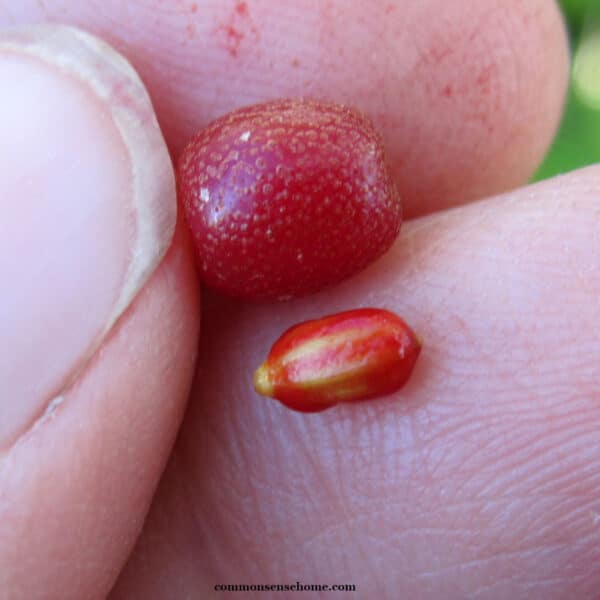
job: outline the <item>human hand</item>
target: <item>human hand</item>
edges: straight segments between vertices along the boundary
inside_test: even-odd
[[[180,223],[168,254],[74,382],[62,381],[63,401],[45,421],[6,447],[0,463],[0,587],[7,598],[102,598],[115,583],[112,598],[210,598],[216,583],[355,583],[360,598],[532,598],[592,597],[600,585],[593,566],[598,550],[598,370],[595,364],[599,249],[594,197],[600,184],[596,168],[448,211],[451,207],[524,184],[548,146],[557,124],[567,78],[567,48],[557,8],[545,0],[470,3],[435,0],[340,4],[307,0],[300,2],[123,3],[111,0],[100,5],[53,0],[9,2],[0,11],[1,26],[46,20],[79,25],[109,41],[132,61],[147,85],[173,157],[197,128],[232,108],[271,97],[308,95],[349,103],[369,113],[384,136],[408,217],[395,248],[364,273],[324,293],[281,305],[247,306],[206,294],[203,299],[200,353],[191,392],[200,309],[190,248]],[[301,320],[363,305],[384,306],[406,317],[425,342],[411,382],[397,397],[309,416],[295,414],[252,393],[251,374],[282,329]],[[88,304],[78,298],[78,309],[63,316],[57,303],[52,316],[65,327],[44,339],[47,347],[2,348],[1,367],[31,363],[31,381],[38,382],[48,359],[65,360],[60,350],[89,320]],[[19,257],[19,272],[30,273],[42,249],[11,207],[27,205],[28,194],[6,169],[2,178],[6,228],[31,238],[25,258],[7,244],[1,274]],[[111,175],[97,178],[115,199],[124,173],[99,124],[90,139]],[[76,215],[87,186],[75,183],[54,189],[56,206]],[[9,129],[2,100],[4,165],[30,121],[25,110],[20,124]],[[17,411],[20,389],[2,389],[2,424]],[[27,160],[53,152],[55,137],[28,149]],[[37,399],[40,412],[55,392],[41,384]],[[37,281],[40,306],[54,282]],[[54,162],[68,169],[77,157],[66,154]],[[81,252],[75,240],[62,259],[68,274],[70,252]],[[41,190],[48,183],[37,170],[29,175]],[[70,356],[63,371],[71,373],[80,356]],[[115,239],[98,241],[103,252],[118,244]],[[16,297],[5,274],[7,299]]]

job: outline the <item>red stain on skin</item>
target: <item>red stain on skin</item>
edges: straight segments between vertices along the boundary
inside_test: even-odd
[[[451,85],[446,85],[443,90],[443,95],[448,98],[451,98],[453,95],[453,90]]]
[[[439,44],[441,45],[431,47],[429,53],[428,58],[430,58],[432,64],[439,65],[445,60],[451,56],[453,52],[453,48],[443,44]]]
[[[300,66],[300,62],[298,58],[294,58],[291,62],[291,66],[294,67],[298,67]]]
[[[222,25],[219,29],[225,33],[226,39],[226,47],[229,53],[233,57],[237,57],[239,49],[240,44],[244,37],[244,34],[238,31],[233,25],[229,24],[227,25]]]
[[[480,72],[476,79],[476,83],[479,88],[482,95],[487,95],[491,92],[492,84],[492,78],[495,69],[491,65]]]
[[[477,79],[477,83],[482,86],[487,85],[490,81],[490,74],[488,73],[482,73]]]
[[[250,32],[258,39],[258,31],[249,18],[249,11],[247,3],[243,1],[238,1],[235,4],[226,22],[221,23],[215,31],[222,36],[225,48],[231,57],[237,57],[240,52],[240,47],[242,42],[246,36],[245,30]]]
[[[192,4],[190,9],[192,13],[196,13],[198,10],[198,6],[195,2],[194,4]]]
[[[386,15],[391,13],[395,11],[397,8],[398,7],[392,4],[388,4],[385,9],[385,13]]]
[[[480,74],[477,79],[477,83],[482,86],[483,86],[489,83],[490,78],[490,74],[489,72],[485,72],[481,74]]]

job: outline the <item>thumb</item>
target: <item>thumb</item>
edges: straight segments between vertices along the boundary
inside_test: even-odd
[[[2,33],[0,37],[0,201],[0,276],[4,286],[0,302],[0,586],[4,598],[82,598],[107,594],[137,535],[180,422],[191,379],[199,320],[197,291],[189,248],[182,227],[176,225],[176,201],[171,163],[146,91],[130,65],[101,41],[71,28],[44,26]]]

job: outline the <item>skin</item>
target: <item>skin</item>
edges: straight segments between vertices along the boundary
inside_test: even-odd
[[[104,36],[131,59],[147,84],[173,157],[198,127],[237,105],[304,91],[333,100],[351,100],[375,119],[383,132],[409,218],[391,252],[362,274],[326,292],[282,305],[248,306],[204,293],[201,311],[191,251],[180,225],[168,254],[77,381],[54,417],[30,433],[0,467],[0,573],[11,574],[2,592],[6,598],[211,598],[215,583],[354,583],[365,598],[592,598],[600,587],[600,572],[589,567],[600,560],[600,423],[597,321],[600,286],[597,208],[600,172],[595,166],[537,186],[495,195],[526,183],[556,130],[567,81],[567,45],[558,10],[549,0],[363,3],[249,1],[245,9],[233,2],[89,2],[8,0],[0,12],[0,25],[59,19]],[[425,346],[409,384],[394,398],[303,416],[254,395],[250,378],[274,339],[291,323],[366,304],[387,307],[407,319]],[[369,54],[375,40],[384,40],[386,51]]]

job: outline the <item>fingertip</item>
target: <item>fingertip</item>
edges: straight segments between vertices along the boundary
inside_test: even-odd
[[[177,155],[195,131],[224,113],[244,105],[278,97],[306,96],[350,104],[370,115],[382,133],[404,201],[406,217],[412,217],[504,191],[527,181],[542,158],[559,123],[568,77],[568,47],[564,24],[556,1],[484,0],[473,2],[382,0],[344,5],[313,0],[274,3],[269,0],[254,0],[250,3],[213,0],[201,4],[160,6],[169,18],[158,22],[156,2],[131,4],[132,18],[120,19],[121,1],[108,0],[101,13],[85,2],[70,6],[67,12],[57,0],[45,0],[43,14],[38,7],[24,11],[24,18],[60,18],[85,25],[125,49],[151,90],[172,154]]]

